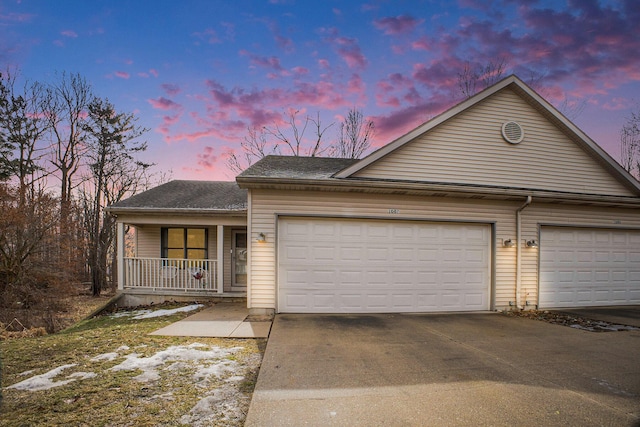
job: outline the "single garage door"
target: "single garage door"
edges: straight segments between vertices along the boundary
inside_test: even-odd
[[[635,304],[640,303],[640,230],[587,229],[556,227],[542,227],[540,242],[540,275],[539,304],[540,308],[601,306]]]
[[[433,223],[413,221],[391,221],[303,218],[281,218],[278,224],[278,308],[279,312],[318,313],[423,312],[489,310],[490,290],[490,225],[481,224]]]

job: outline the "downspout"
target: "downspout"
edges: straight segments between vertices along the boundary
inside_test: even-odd
[[[516,278],[516,306],[519,310],[525,308],[521,306],[521,264],[522,252],[521,231],[521,213],[525,208],[531,204],[532,200],[532,196],[527,196],[526,200],[522,206],[516,210]]]

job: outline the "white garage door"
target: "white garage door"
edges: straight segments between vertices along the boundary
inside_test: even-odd
[[[279,312],[320,313],[418,312],[488,310],[490,289],[490,225],[390,221],[303,218],[284,218],[279,221],[278,238],[278,308]]]
[[[540,279],[539,304],[540,308],[598,306],[636,304],[640,303],[640,231],[625,230],[563,228],[543,227],[541,231],[540,246]]]

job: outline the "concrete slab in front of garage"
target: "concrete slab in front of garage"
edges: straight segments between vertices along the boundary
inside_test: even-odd
[[[276,315],[246,422],[247,426],[277,425],[282,426],[365,426],[378,425],[401,426],[552,425],[565,426],[604,425],[634,425],[640,418],[640,367],[636,358],[640,351],[640,331],[595,333],[522,318],[509,317],[495,313],[474,314],[376,315]]]

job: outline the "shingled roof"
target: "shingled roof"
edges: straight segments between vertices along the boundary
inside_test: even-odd
[[[282,156],[270,155],[263,158],[253,165],[248,168],[237,177],[241,180],[244,178],[277,178],[300,179],[328,179],[338,172],[352,165],[358,161],[357,159],[331,158],[316,157]]]
[[[247,190],[240,189],[235,182],[180,180],[174,180],[138,194],[110,206],[109,210],[114,213],[140,210],[151,211],[219,211],[247,211]]]

